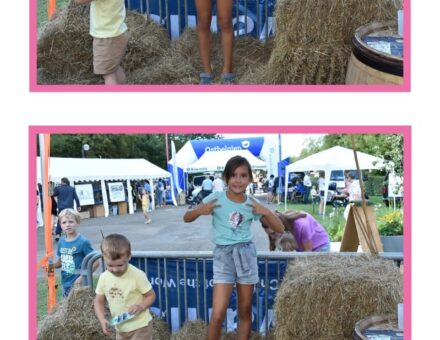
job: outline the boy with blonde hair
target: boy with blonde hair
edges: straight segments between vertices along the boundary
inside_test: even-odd
[[[128,28],[125,22],[126,12],[124,0],[73,0],[79,4],[86,4],[90,3],[90,34],[93,38],[93,63],[94,73],[103,76],[106,85],[123,84],[127,81],[121,62],[125,54],[129,38]]]
[[[58,216],[58,220],[62,230],[66,234],[59,241],[57,245],[57,254],[58,258],[54,265],[55,268],[61,268],[62,296],[67,297],[73,286],[81,284],[81,275],[80,271],[82,262],[86,255],[93,251],[90,241],[85,237],[79,233],[77,229],[80,223],[80,215],[75,209],[68,208],[61,211]],[[97,261],[93,267],[94,271],[99,265]]]
[[[152,317],[148,309],[154,302],[156,297],[153,289],[144,272],[138,269],[129,263],[131,256],[131,245],[129,241],[125,236],[118,234],[110,234],[101,242],[101,250],[107,269],[105,272],[100,275],[95,292],[96,292],[94,303],[95,312],[100,323],[104,334],[111,335],[109,328],[110,325],[105,316],[105,303],[107,300],[112,318],[127,312],[133,317],[122,323],[116,325],[116,340],[152,340]]]

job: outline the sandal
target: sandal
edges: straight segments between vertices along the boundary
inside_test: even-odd
[[[205,73],[200,73],[200,79],[199,84],[202,85],[211,85],[213,81],[213,77],[211,73],[209,73],[203,72]]]
[[[221,77],[222,84],[235,84],[236,74],[237,73],[225,73],[227,74],[222,74]]]

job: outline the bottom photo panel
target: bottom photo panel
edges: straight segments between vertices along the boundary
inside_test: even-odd
[[[30,126],[29,131],[29,339],[79,339],[83,340],[116,339],[280,339],[403,339],[411,335],[411,127],[403,126]]]

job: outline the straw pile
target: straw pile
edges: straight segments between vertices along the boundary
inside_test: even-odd
[[[78,5],[71,1],[67,6],[58,10],[55,19],[46,24],[39,33],[37,49],[38,71],[38,84],[97,84],[102,83],[101,77],[93,74],[93,67],[92,38],[89,34],[89,5]],[[131,36],[128,44],[127,51],[122,64],[127,73],[131,72],[146,65],[153,65],[157,59],[161,58],[169,48],[170,43],[166,30],[145,16],[133,11],[127,11],[126,23]]]
[[[178,340],[199,339],[204,339],[207,333],[207,327],[208,327],[204,321],[200,320],[196,320],[192,321],[187,321],[179,331],[171,335],[171,340]]]
[[[375,314],[381,315],[394,313],[398,302],[402,302],[402,278],[398,268],[390,261],[371,256],[351,257],[345,257],[326,255],[315,258],[298,259],[289,266],[277,294],[275,304],[276,323],[275,333],[276,339],[346,339],[351,337],[355,322],[370,315]]]
[[[228,332],[222,336],[221,339],[222,340],[238,340],[238,333],[236,332]],[[256,332],[253,332],[252,330],[249,340],[261,340],[268,339]]]
[[[170,332],[168,324],[161,318],[160,318],[154,314],[152,314],[152,338],[155,340],[169,340],[171,337],[171,332]]]
[[[258,76],[261,83],[270,84],[343,84],[345,80],[346,69],[351,48],[351,40],[354,30],[363,25],[373,21],[384,21],[393,19],[398,9],[402,8],[402,0],[318,0],[314,1],[306,0],[278,0],[276,7],[275,18],[277,30],[275,38],[275,46],[267,67],[261,70]]]
[[[94,293],[89,287],[74,287],[67,298],[62,300],[51,314],[47,315],[41,324],[37,338],[41,340],[67,339],[72,340],[106,340],[115,338],[106,336],[102,333],[102,329],[94,311],[93,304]]]
[[[178,39],[171,42],[171,49],[164,54],[162,58],[151,64],[137,70],[128,76],[129,83],[137,84],[198,84],[199,80],[199,73],[203,71],[199,51],[197,32],[195,29],[186,29]],[[241,84],[258,84],[255,73],[258,68],[266,65],[270,57],[272,46],[271,41],[265,44],[260,42],[258,39],[246,37],[235,40],[233,60],[234,70],[237,74],[237,82]],[[214,82],[220,83],[220,77],[223,65],[221,41],[219,34],[213,34],[211,48]]]

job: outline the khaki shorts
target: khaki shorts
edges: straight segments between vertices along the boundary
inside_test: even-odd
[[[123,57],[124,57],[130,35],[127,31],[122,34],[116,37],[108,38],[93,38],[93,65],[95,74],[104,75],[114,73],[117,69],[121,63]]]
[[[116,340],[152,340],[152,324],[151,320],[147,326],[146,326],[130,332],[116,332]]]

